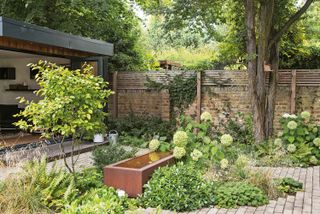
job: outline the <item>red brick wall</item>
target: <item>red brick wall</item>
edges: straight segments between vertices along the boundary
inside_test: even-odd
[[[225,114],[234,114],[238,112],[251,112],[251,102],[248,94],[247,85],[246,72],[242,71],[205,71],[203,75],[201,97],[201,111],[209,111],[213,116],[215,122],[218,123],[221,117],[224,117]],[[124,116],[131,112],[138,115],[151,115],[160,117],[166,120],[170,119],[170,106],[169,95],[167,91],[159,91],[151,90],[144,86],[146,75],[161,82],[164,72],[138,73],[130,73],[126,72],[125,74],[118,73],[119,77],[118,82],[120,86],[118,90],[118,116]],[[320,73],[314,72],[312,74],[313,83],[305,86],[305,78],[308,78],[309,72],[301,72],[297,78],[297,83],[296,108],[298,113],[304,110],[310,111],[317,119],[320,123],[320,80],[317,84],[317,75],[320,79]],[[275,128],[279,127],[278,121],[282,114],[286,113],[290,113],[290,104],[291,86],[290,71],[284,71],[280,76],[279,84],[277,92],[275,112]],[[185,113],[192,116],[196,116],[197,111],[196,106],[196,100],[186,109]]]

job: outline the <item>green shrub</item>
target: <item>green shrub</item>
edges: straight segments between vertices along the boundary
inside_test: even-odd
[[[89,214],[103,213],[108,214],[120,214],[124,213],[125,209],[127,206],[127,196],[119,197],[115,189],[104,187],[106,188],[93,189],[89,190],[86,194],[74,201],[63,210],[61,214],[80,214],[84,213]]]
[[[320,127],[316,124],[314,119],[310,113],[306,111],[304,111],[297,115],[291,114],[285,114],[281,117],[280,121],[282,129],[279,135],[285,144],[286,149],[288,154],[293,162],[302,166],[317,165],[320,163],[320,139],[318,138],[320,135]]]
[[[94,163],[94,164],[97,168],[102,170],[104,166],[132,157],[133,157],[136,151],[137,150],[133,149],[129,151],[125,150],[125,149],[118,145],[109,145],[105,146],[102,146],[97,148],[92,152]]]
[[[95,167],[91,167],[93,168],[88,168],[83,170],[80,172],[76,173],[77,182],[76,183],[76,188],[79,190],[80,194],[84,194],[86,192],[91,189],[100,188],[104,186],[103,181],[103,175],[101,172],[101,170]]]
[[[238,143],[243,144],[252,144],[256,141],[254,141],[253,128],[252,115],[239,112],[232,116],[228,116],[220,121],[218,126],[215,127],[216,131],[221,135],[224,133],[227,133],[234,137],[234,138]]]
[[[169,167],[163,167],[155,171],[151,179],[144,187],[145,188],[144,193],[139,200],[144,207],[160,207],[164,209],[179,211],[189,211],[194,210],[214,204],[213,186],[212,184],[204,180],[200,171],[196,169],[193,165],[185,165],[182,163],[177,163],[179,164]]]
[[[121,136],[126,134],[132,136],[140,138],[144,138],[146,140],[150,140],[156,135],[163,137],[166,137],[170,141],[175,130],[175,121],[164,121],[157,117],[147,116],[138,116],[131,114],[125,117],[113,119],[108,117],[108,122],[107,127],[108,125],[109,130],[117,130]]]
[[[217,163],[225,157],[221,149],[219,149],[217,144],[214,143],[210,136],[212,121],[209,119],[213,117],[207,112],[202,113],[202,114],[202,119],[199,123],[193,120],[191,117],[182,115],[180,118],[179,123],[180,126],[173,136],[173,144],[175,147],[173,151],[173,155],[178,159],[180,159],[184,161],[197,162],[197,166],[206,166],[210,160]]]
[[[304,185],[300,182],[293,179],[289,177],[287,177],[285,178],[275,179],[276,185],[279,191],[289,194],[293,194],[297,192],[302,190],[303,186]]]
[[[126,132],[124,135],[120,135],[119,140],[119,144],[133,147],[142,148],[146,148],[146,147],[148,143],[147,141],[139,137],[127,135]]]
[[[228,208],[239,206],[258,206],[263,205],[268,203],[268,199],[265,193],[260,189],[250,184],[243,182],[227,182],[218,187],[215,192],[216,199],[216,203],[219,207]]]

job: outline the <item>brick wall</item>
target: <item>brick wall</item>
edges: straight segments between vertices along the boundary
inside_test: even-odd
[[[170,120],[170,112],[169,93],[165,91],[159,92],[152,90],[118,90],[118,115],[119,117],[127,115],[132,112],[133,113],[140,116],[147,115],[158,116],[165,120]]]
[[[201,111],[209,111],[213,116],[216,123],[227,114],[233,115],[238,112],[242,112],[247,113],[251,111],[251,102],[248,93],[246,72],[242,71],[206,71],[202,73],[201,100]],[[128,115],[131,112],[138,115],[145,115],[147,114],[160,117],[166,120],[170,119],[170,108],[169,95],[167,91],[160,92],[148,89],[145,85],[146,77],[162,82],[164,81],[164,72],[128,73],[118,73],[118,90],[118,116]],[[296,111],[308,110],[320,121],[320,71],[316,70],[310,71],[303,70],[297,71],[296,106]],[[291,71],[281,71],[279,77],[279,84],[276,97],[275,118],[275,128],[279,127],[278,121],[283,113],[290,113],[291,81]],[[185,113],[192,116],[196,116],[197,112],[197,105],[195,100],[186,110]],[[170,75],[174,75],[171,70]],[[177,73],[181,74],[181,70]]]

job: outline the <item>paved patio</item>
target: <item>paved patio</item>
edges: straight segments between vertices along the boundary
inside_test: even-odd
[[[299,213],[308,214],[320,214],[320,166],[304,168],[287,168],[283,167],[269,168],[264,168],[267,170],[272,170],[273,177],[277,178],[284,177],[291,177],[304,183],[304,192],[299,192],[294,196],[289,196],[285,198],[280,198],[277,200],[271,200],[269,204],[264,206],[258,207],[240,207],[236,209],[212,208],[207,208],[191,212],[184,212],[190,214],[270,214],[274,213],[295,214],[301,214]],[[155,213],[155,209],[150,209],[140,212],[147,214]],[[162,211],[163,214],[171,214],[176,213],[171,211]]]

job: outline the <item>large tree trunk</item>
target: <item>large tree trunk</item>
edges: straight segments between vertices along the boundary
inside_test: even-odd
[[[270,51],[269,62],[271,65],[272,72],[269,73],[269,88],[267,97],[266,112],[266,127],[265,125],[266,131],[266,137],[270,137],[273,135],[274,115],[275,107],[275,103],[277,88],[278,77],[279,57],[279,42],[276,42],[276,43],[272,45]]]
[[[300,18],[314,0],[307,0],[303,6],[294,14],[289,19],[276,33],[274,28],[271,36],[271,29],[275,27],[272,23],[273,21],[275,4],[276,0],[259,0],[260,6],[256,7],[255,0],[244,0],[246,16],[247,40],[248,68],[248,86],[251,99],[253,115],[254,135],[256,142],[262,142],[268,136],[272,136],[274,115],[275,101],[277,82],[279,58],[279,42],[284,33],[286,33],[292,24]],[[268,94],[265,85],[265,76],[264,65],[267,61],[271,63],[273,72],[269,73],[270,83]],[[256,8],[258,8],[260,13],[258,18],[259,28],[258,34],[256,34],[255,25]],[[258,39],[258,46],[257,43],[257,37]]]
[[[257,52],[256,48],[257,46],[255,26],[255,20],[256,8],[254,0],[246,0],[245,4],[246,14],[247,41],[248,66],[248,87],[251,100],[253,116],[254,132],[255,140],[259,142],[263,140],[265,136],[264,131],[264,125],[265,100],[264,102],[265,96],[264,80],[263,65],[263,61],[262,66],[257,64],[261,62],[261,58],[262,56],[258,56],[258,63],[257,60]],[[263,82],[263,87],[260,86]]]

